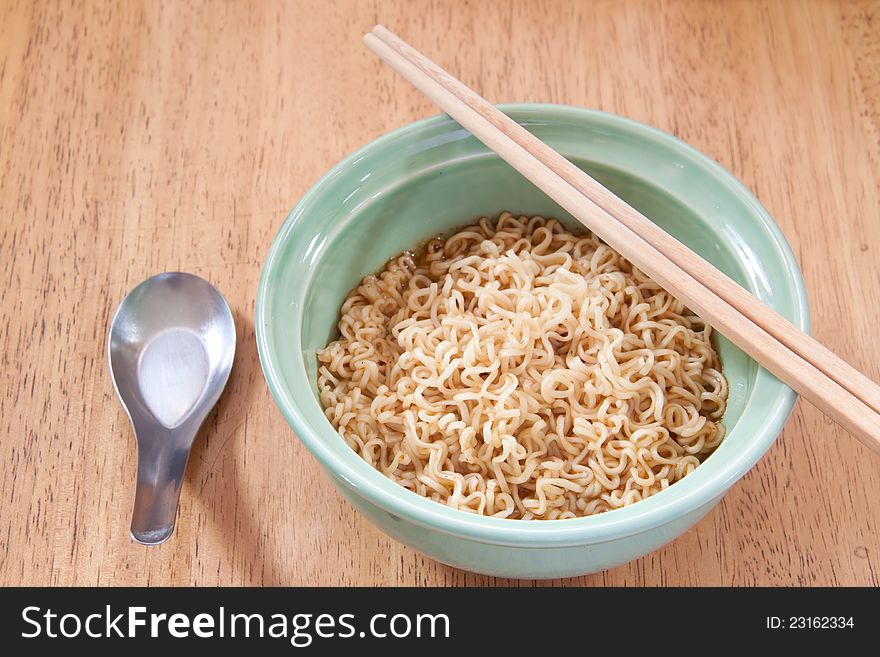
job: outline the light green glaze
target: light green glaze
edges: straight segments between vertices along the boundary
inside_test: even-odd
[[[653,497],[623,509],[581,519],[529,522],[480,517],[448,508],[403,489],[367,465],[338,436],[323,415],[316,394],[315,351],[333,338],[341,300],[364,275],[375,272],[391,257],[439,233],[454,229],[481,215],[495,216],[502,211],[553,216],[577,227],[565,212],[445,115],[410,125],[376,140],[337,165],[304,196],[280,229],[264,266],[257,299],[256,326],[259,355],[269,387],[284,416],[348,500],[389,535],[445,563],[478,572],[502,576],[538,578],[571,576],[613,567],[660,547],[693,525],[761,457],[779,433],[796,400],[796,394],[722,338],[717,341],[731,389],[725,442],[693,474]],[[758,201],[733,176],[700,153],[671,136],[620,117],[577,108],[548,105],[508,105],[503,110],[799,326],[808,329],[808,308],[801,274],[784,236]]]

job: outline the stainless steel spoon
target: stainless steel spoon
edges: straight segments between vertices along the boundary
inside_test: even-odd
[[[224,297],[208,282],[194,275],[183,273],[162,273],[146,280],[132,290],[120,304],[110,327],[108,351],[110,368],[115,388],[134,429],[138,449],[137,482],[131,529],[132,538],[143,545],[157,545],[168,539],[173,532],[182,480],[194,439],[202,423],[218,399],[228,379],[233,361],[236,339],[233,317]]]

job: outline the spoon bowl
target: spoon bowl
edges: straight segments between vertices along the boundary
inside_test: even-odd
[[[147,279],[132,290],[120,304],[110,327],[108,350],[110,368],[115,388],[134,430],[138,448],[137,484],[131,527],[132,538],[140,544],[155,545],[164,542],[173,532],[182,480],[195,436],[226,385],[232,366],[236,339],[233,317],[225,298],[207,281],[188,273],[163,273]]]

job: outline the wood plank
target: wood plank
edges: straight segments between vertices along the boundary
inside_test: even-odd
[[[468,2],[451,0],[217,3],[160,1],[54,3],[7,0],[0,4],[0,460],[4,466],[0,489],[0,584],[283,584],[540,585],[477,576],[438,564],[383,536],[343,502],[276,410],[261,375],[254,340],[254,298],[262,261],[285,214],[312,183],[338,159],[382,133],[436,112],[425,98],[364,50],[359,36],[382,21],[491,100],[568,103],[622,114],[673,133],[721,162],[752,189],[781,225],[803,268],[813,309],[814,335],[877,381],[880,377],[880,73],[880,4],[873,2]],[[556,583],[579,585],[813,585],[880,584],[880,481],[877,458],[810,407],[800,404],[781,439],[704,521],[658,552],[612,571]],[[127,538],[135,461],[134,440],[107,373],[105,343],[109,318],[125,293],[147,275],[180,268],[207,277],[225,293],[235,313],[240,342],[230,385],[199,439],[186,478],[176,536],[160,548],[142,548]]]

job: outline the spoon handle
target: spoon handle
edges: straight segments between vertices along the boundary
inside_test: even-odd
[[[194,436],[166,429],[151,428],[142,429],[138,436],[138,452],[137,483],[131,525],[131,536],[137,542],[144,545],[158,545],[170,537],[174,529],[181,486]],[[161,431],[163,436],[140,434]]]

